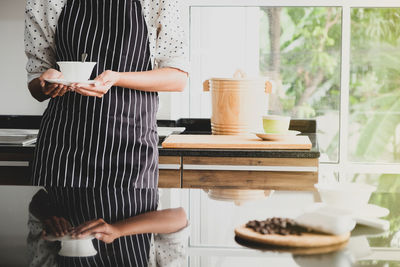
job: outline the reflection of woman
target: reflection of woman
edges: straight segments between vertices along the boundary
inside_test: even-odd
[[[40,126],[33,168],[32,182],[35,186],[105,188],[97,197],[102,200],[93,204],[100,213],[81,216],[79,221],[71,222],[74,226],[84,221],[101,218],[108,222],[122,219],[156,209],[157,199],[158,165],[156,115],[158,104],[157,91],[181,91],[185,85],[187,77],[184,43],[177,0],[97,0],[28,0],[26,11],[25,49],[28,59],[27,65],[29,88],[32,95],[40,101],[51,97]],[[56,61],[79,61],[83,52],[88,54],[88,61],[98,62],[90,78],[98,80],[97,85],[85,86],[77,84],[72,87],[46,83],[45,79],[62,78],[62,74],[56,70]],[[115,243],[102,246],[99,253],[102,261],[120,257],[131,257],[131,261],[142,259],[141,263],[145,263],[148,245],[142,240],[132,253],[123,250],[118,254],[114,253]],[[74,199],[66,198],[67,204]],[[109,188],[113,189],[114,194],[110,194]]]
[[[67,188],[58,187],[47,190],[41,190],[33,196],[29,209],[29,226],[28,249],[30,266],[45,266],[50,267],[57,266],[57,255],[60,248],[58,243],[46,241],[46,234],[58,236],[68,232],[75,238],[83,238],[90,234],[104,242],[95,242],[94,245],[100,255],[105,252],[102,248],[107,243],[111,244],[108,257],[66,258],[62,259],[62,265],[80,266],[80,262],[87,262],[92,266],[141,266],[145,265],[146,258],[136,257],[128,257],[123,251],[133,254],[140,249],[144,249],[142,243],[148,244],[150,236],[148,232],[158,233],[151,244],[151,248],[147,255],[149,259],[149,266],[177,267],[181,266],[186,256],[185,246],[188,229],[185,211],[181,208],[163,210],[143,213],[138,215],[120,221],[116,213],[110,224],[101,219],[90,220],[80,224],[83,221],[96,217],[96,213],[110,212],[109,207],[93,204],[100,201],[105,189],[87,188]],[[125,195],[125,199],[135,197],[129,194],[133,190],[123,190],[121,194],[110,189],[104,193],[119,196]],[[69,222],[79,226],[72,229]],[[117,253],[118,257],[112,254]]]

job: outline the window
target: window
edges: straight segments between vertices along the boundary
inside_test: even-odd
[[[320,144],[323,155],[323,162],[338,162],[339,107],[340,99],[340,62],[341,40],[341,8],[337,7],[192,7],[191,12],[191,41],[192,77],[190,90],[191,96],[191,114],[195,117],[211,117],[211,104],[210,95],[202,92],[201,86],[203,81],[211,77],[231,77],[236,69],[242,69],[251,76],[266,76],[271,80],[274,86],[274,93],[270,94],[268,104],[265,108],[265,113],[270,112],[289,115],[295,118],[316,118],[319,124]]]
[[[400,162],[400,48],[400,8],[352,8],[351,13],[351,41],[350,76],[350,95],[349,102],[350,106],[349,121],[349,159],[358,162]]]
[[[322,172],[337,173],[339,179],[348,179],[349,174],[359,172],[400,173],[400,87],[400,3],[392,0],[380,1],[292,1],[288,0],[276,2],[264,1],[253,2],[241,1],[208,1],[192,0],[189,4],[190,48],[192,71],[186,102],[190,103],[188,113],[190,117],[202,117],[209,118],[211,114],[211,102],[209,93],[202,91],[202,82],[211,77],[231,77],[237,68],[241,68],[251,76],[267,76],[274,82],[274,94],[269,95],[267,110],[290,115],[295,118],[317,119],[318,139],[322,154],[320,159]]]
[[[400,192],[400,62],[400,2],[392,0],[376,1],[340,0],[315,1],[291,0],[275,1],[191,0],[188,5],[190,30],[190,47],[192,71],[186,103],[190,103],[187,113],[194,118],[202,117],[209,118],[211,114],[210,94],[202,91],[202,82],[211,77],[230,77],[239,67],[251,76],[268,76],[274,83],[274,94],[269,96],[267,110],[290,115],[295,118],[317,119],[318,139],[322,154],[320,160],[320,180],[354,181],[376,185],[380,192]],[[268,201],[260,200],[252,205],[235,206],[231,203],[217,202],[208,198],[206,192],[190,192],[190,206],[192,223],[202,223],[201,232],[192,233],[191,244],[195,249],[225,247],[236,247],[229,234],[232,227],[245,220],[243,213],[256,218],[265,207],[263,216],[283,215],[285,207],[293,202],[293,195],[299,204],[313,202],[309,195],[290,193],[275,193]],[[193,256],[194,266],[224,266],[223,262],[212,259],[207,263],[197,262]],[[371,202],[385,207],[385,200],[372,197]],[[219,232],[211,228],[218,223],[226,230]],[[371,240],[375,242],[389,242],[395,233],[391,233],[388,240]],[[277,205],[283,209],[276,213],[273,207]],[[217,218],[229,218],[228,223]],[[230,262],[227,266],[242,266]]]

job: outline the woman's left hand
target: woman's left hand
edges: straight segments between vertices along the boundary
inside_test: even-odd
[[[117,238],[121,236],[120,232],[117,227],[116,227],[111,224],[109,224],[102,219],[97,219],[90,221],[88,221],[74,228],[71,232],[71,236],[74,238],[81,239],[86,237],[90,235],[94,235],[96,239],[100,240],[106,243],[111,243]]]
[[[75,83],[71,85],[72,90],[73,90],[78,93],[85,96],[90,96],[103,97],[109,90],[109,89],[117,83],[119,79],[119,73],[114,71],[109,70],[107,70],[95,78],[96,83],[95,84],[87,85],[83,84]]]

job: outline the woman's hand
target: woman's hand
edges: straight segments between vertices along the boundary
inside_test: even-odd
[[[85,96],[90,96],[103,97],[109,90],[109,89],[117,83],[119,79],[120,75],[119,73],[114,71],[109,70],[107,70],[95,78],[96,83],[91,85],[79,84],[79,83],[71,85],[74,91]]]
[[[53,235],[57,237],[61,237],[69,233],[72,229],[71,224],[64,218],[63,217],[51,216],[43,221],[44,229],[42,233],[42,236],[51,235]]]
[[[58,96],[63,96],[69,89],[69,87],[65,85],[59,84],[55,84],[46,82],[45,79],[62,79],[64,78],[61,72],[58,71],[54,69],[49,69],[43,73],[39,78],[40,84],[42,91],[43,94],[51,97],[54,98]]]
[[[121,236],[119,229],[111,224],[106,223],[103,219],[98,219],[89,221],[82,224],[77,227],[71,232],[71,237],[79,239],[84,238],[89,235],[94,235],[96,239],[100,240],[106,243],[111,243],[117,238]]]

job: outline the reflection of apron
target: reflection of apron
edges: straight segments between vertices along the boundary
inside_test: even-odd
[[[47,186],[137,188],[157,188],[158,178],[158,153],[157,148],[158,138],[156,130],[156,114],[158,106],[158,95],[154,92],[146,92],[113,86],[103,98],[87,97],[70,91],[62,97],[51,99],[43,117],[39,133],[33,169],[33,184]],[[79,61],[82,53],[88,53],[88,61],[96,61],[97,65],[91,76],[92,79],[106,70],[125,72],[145,71],[151,69],[149,46],[147,30],[139,0],[68,0],[59,18],[55,37],[57,61]]]
[[[48,193],[50,202],[57,212],[59,217],[63,217],[70,222],[72,226],[76,226],[93,219],[102,218],[108,223],[113,223],[117,221],[143,213],[150,210],[156,210],[158,198],[157,189],[126,189],[90,188],[50,187],[46,189]],[[57,257],[58,266],[119,266],[147,266],[149,255],[151,234],[140,234],[138,235],[127,236],[116,239],[110,245],[94,239],[93,244],[98,253],[93,257],[81,257],[77,258],[69,257]]]

